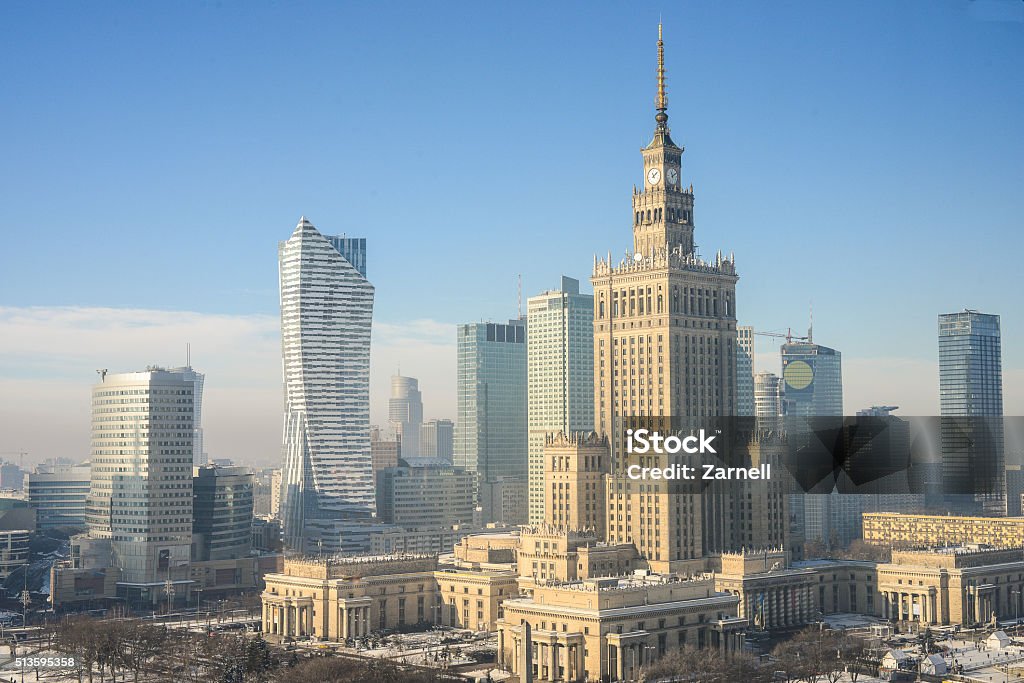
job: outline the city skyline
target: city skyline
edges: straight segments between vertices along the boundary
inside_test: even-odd
[[[759,329],[783,329],[791,324],[797,328],[812,297],[815,301],[818,339],[844,351],[849,405],[901,404],[903,415],[918,412],[918,407],[930,408],[919,412],[937,414],[936,353],[930,315],[967,306],[1002,315],[1007,339],[1020,339],[1021,315],[1016,315],[1012,292],[1011,268],[999,266],[1002,258],[1017,250],[1013,247],[1020,238],[995,208],[1004,207],[1007,219],[1020,213],[1011,205],[1016,200],[1011,192],[997,193],[1004,183],[1013,184],[1017,168],[999,164],[1009,161],[1014,143],[1000,140],[1000,149],[995,148],[991,130],[975,129],[971,144],[958,148],[960,155],[969,150],[973,154],[959,170],[972,169],[957,176],[957,214],[967,214],[966,220],[988,220],[990,227],[970,225],[970,235],[999,238],[1001,249],[975,259],[977,277],[931,286],[941,281],[942,271],[931,239],[925,239],[923,228],[894,233],[890,222],[897,220],[907,206],[892,203],[891,188],[879,187],[877,200],[869,206],[859,205],[861,223],[866,215],[891,227],[882,242],[880,228],[860,223],[857,248],[870,239],[878,240],[873,251],[864,251],[863,267],[853,268],[844,260],[825,269],[832,276],[823,278],[822,247],[804,256],[797,247],[803,244],[809,218],[827,207],[820,202],[796,223],[791,223],[792,211],[776,213],[778,206],[764,203],[762,222],[772,229],[781,260],[800,265],[801,271],[793,278],[779,278],[778,260],[766,258],[764,247],[743,223],[742,212],[729,204],[757,203],[764,199],[763,188],[751,193],[749,174],[736,169],[723,170],[717,163],[725,164],[730,155],[744,160],[744,165],[772,170],[773,183],[779,183],[778,169],[765,163],[764,147],[748,147],[745,151],[740,143],[723,139],[721,129],[709,122],[720,104],[705,104],[704,91],[694,91],[694,82],[705,83],[717,69],[705,63],[709,56],[700,52],[716,28],[719,30],[737,17],[708,15],[704,9],[688,22],[666,17],[670,63],[670,99],[674,102],[674,138],[693,143],[687,153],[686,176],[696,178],[702,224],[713,227],[706,241],[716,246],[723,241],[736,251],[738,267],[742,274],[738,320]],[[265,312],[268,303],[275,303],[271,280],[266,292],[245,292],[223,300],[217,275],[193,277],[187,286],[203,285],[204,296],[193,296],[186,287],[183,297],[177,291],[172,301],[146,284],[113,292],[103,290],[108,298],[98,300],[90,282],[76,282],[72,298],[69,287],[54,289],[49,280],[66,280],[76,271],[57,273],[41,283],[35,271],[19,278],[18,263],[3,276],[3,290],[20,305],[0,307],[1,351],[6,352],[2,375],[9,395],[25,396],[17,391],[29,381],[47,389],[45,406],[58,406],[68,411],[64,427],[43,435],[33,433],[33,409],[6,403],[4,413],[15,417],[9,438],[16,440],[4,445],[4,450],[29,450],[31,461],[57,456],[77,457],[72,450],[77,442],[80,453],[86,450],[81,435],[87,433],[80,418],[86,406],[69,407],[72,395],[81,401],[95,368],[116,365],[117,371],[159,362],[165,364],[182,355],[186,342],[196,350],[196,367],[208,376],[209,407],[204,425],[211,457],[234,457],[250,452],[255,462],[273,462],[276,456],[271,446],[263,457],[252,444],[267,442],[256,438],[246,446],[235,446],[237,436],[244,444],[247,435],[263,428],[246,425],[237,413],[232,415],[228,397],[248,394],[245,402],[259,406],[255,414],[279,412],[280,385],[275,379],[280,373],[266,362],[278,354],[265,352],[279,343],[273,336],[274,311]],[[593,154],[610,155],[608,162],[596,160],[590,176],[570,174],[559,181],[579,188],[580,202],[586,211],[600,209],[600,219],[590,221],[599,229],[581,239],[573,225],[566,225],[565,238],[572,234],[571,248],[560,246],[563,237],[544,228],[545,237],[552,240],[550,252],[526,251],[530,238],[512,244],[492,235],[489,244],[502,257],[495,268],[494,259],[483,259],[488,262],[488,278],[481,280],[470,259],[460,259],[461,266],[431,282],[435,286],[411,288],[393,270],[409,265],[409,254],[389,246],[398,234],[389,234],[391,219],[361,215],[380,201],[353,199],[343,209],[323,204],[313,195],[322,192],[298,191],[290,200],[275,200],[280,206],[257,220],[260,226],[279,212],[288,212],[290,220],[274,225],[275,237],[265,243],[252,237],[262,234],[263,227],[248,237],[242,253],[258,247],[260,267],[238,279],[238,285],[252,281],[251,275],[265,266],[283,226],[307,208],[295,204],[313,203],[318,213],[312,217],[327,235],[345,232],[367,233],[353,228],[368,222],[374,227],[367,235],[375,284],[380,281],[382,319],[374,319],[374,346],[385,349],[381,356],[376,349],[372,360],[371,422],[380,423],[379,374],[388,377],[400,361],[409,374],[421,379],[433,412],[424,416],[442,418],[454,417],[455,323],[460,319],[479,319],[481,311],[496,311],[496,320],[512,316],[515,307],[515,273],[524,271],[524,298],[549,288],[561,272],[583,279],[593,252],[603,253],[607,245],[628,248],[620,235],[629,218],[621,209],[626,193],[622,192],[624,173],[628,173],[627,182],[642,183],[629,162],[613,161],[635,153],[635,146],[622,145],[619,129],[609,128],[586,141]],[[637,91],[638,97],[613,95],[615,116],[625,117],[638,144],[645,134],[644,117],[632,110],[647,111],[652,78],[608,78],[615,85],[599,91],[607,98],[617,87]],[[1023,412],[1024,398],[1017,387],[1024,385],[1020,345],[1005,344],[1004,355],[1007,414]],[[588,110],[574,119],[586,127],[610,115],[595,98],[594,74],[612,68],[599,61],[595,71],[574,71],[582,83],[579,95]],[[997,117],[988,123],[998,131],[1017,132],[1019,124],[1011,125],[997,116],[1005,108],[1010,110],[1013,96],[986,91],[975,104]],[[439,249],[451,260],[451,245],[458,240],[461,217],[453,226],[452,240],[436,240],[430,249],[415,240],[408,242],[409,251],[426,256],[420,260],[429,262],[440,257]],[[907,164],[926,160],[913,158],[916,145],[940,140],[924,133],[918,138],[888,140],[896,145],[889,151]],[[395,305],[395,293],[411,294],[410,310],[422,289],[432,302],[429,309],[434,317],[409,316],[410,311]],[[979,40],[978,33],[997,39],[1016,24],[980,21],[970,24],[967,38]],[[781,123],[772,128],[755,116],[744,117],[742,130],[736,131],[744,139],[755,131],[773,130],[782,133],[790,130]],[[833,215],[826,247],[852,249],[855,243],[845,241],[840,218]],[[531,125],[538,139],[546,139],[564,126],[556,117],[540,122],[533,118]],[[584,29],[572,37],[575,45],[589,51],[594,46],[576,45],[581,36],[592,39],[607,19],[589,17]],[[949,29],[949,17],[923,17],[924,29],[933,39]],[[779,371],[769,345],[759,345],[757,370]],[[456,277],[460,283],[473,282],[480,286],[469,293],[462,286],[458,295],[446,298],[443,290]],[[507,173],[491,160],[474,164],[472,173]],[[184,322],[163,326],[158,315],[149,311],[171,308],[168,318],[183,314]],[[256,361],[243,372],[237,360],[225,357],[244,347],[244,354]],[[503,178],[501,185],[528,190],[533,187],[525,177]],[[630,49],[627,60],[650,73],[649,65],[643,67],[646,51]],[[546,84],[544,73],[528,60],[522,72],[538,78],[538,87]],[[799,183],[780,187],[799,206],[803,189]],[[148,338],[148,344],[132,345],[142,350],[128,350],[129,345],[115,336],[126,331],[131,339]],[[540,225],[547,226],[545,200],[526,202],[537,216],[545,216]],[[869,304],[880,293],[873,281],[904,293],[899,299],[888,294]],[[987,169],[984,178],[993,182],[980,196],[975,185],[982,165]],[[922,267],[928,286],[900,287],[902,277],[922,278]],[[880,341],[877,334],[854,331],[854,328],[878,326],[891,333]],[[17,202],[3,209],[0,218],[16,224]],[[507,51],[515,47],[503,43],[489,57],[499,61],[508,58]],[[628,42],[650,40],[649,25],[629,36]],[[549,157],[539,159],[537,168],[556,171],[560,164]],[[837,214],[845,205],[839,194],[825,193]],[[959,127],[975,113],[971,107],[956,110]],[[792,281],[800,281],[800,287],[806,287],[808,279],[815,284],[813,297],[805,290],[794,293]],[[160,259],[152,255],[143,239],[134,243],[160,267]],[[966,77],[965,64],[945,74],[955,81],[957,76]],[[902,54],[908,69],[921,54]],[[994,195],[998,201],[981,206],[977,197]],[[225,271],[234,271],[244,259],[228,260]],[[940,184],[924,191],[930,198],[941,195]],[[931,78],[938,67],[921,68],[922,78]],[[1014,55],[1019,47],[997,53],[1001,60]],[[32,237],[14,234],[14,248]],[[188,311],[175,305],[188,300],[197,310]],[[93,246],[87,245],[78,257],[85,262]],[[827,162],[804,149],[804,159]],[[496,228],[509,218],[492,217],[489,211],[487,221],[497,221]],[[861,197],[862,187],[831,188],[832,190],[857,191]],[[515,220],[527,224],[526,214],[515,213]],[[111,310],[99,308],[98,304],[127,307]],[[498,274],[507,267],[509,276],[502,282]],[[63,252],[56,253],[54,266],[60,266]],[[868,43],[879,39],[879,34],[867,34]],[[432,159],[443,167],[451,158]],[[547,189],[552,196],[563,194],[552,186]],[[60,342],[73,334],[74,345]],[[943,232],[936,235],[935,243],[943,244]],[[884,384],[898,385],[903,396]],[[922,224],[927,223],[927,212],[917,218]],[[387,335],[382,344],[377,343],[382,330]],[[797,100],[786,101],[786,91],[779,97],[793,106]],[[348,137],[340,130],[335,135],[336,140]],[[197,201],[202,193],[196,192],[188,201]],[[359,165],[359,153],[352,157],[353,165]],[[215,221],[220,227],[227,224],[220,216]],[[911,246],[905,242],[915,235],[916,243]],[[272,424],[267,432],[272,435],[278,428]],[[853,123],[842,117],[833,123]],[[892,210],[890,214],[880,208],[880,203]],[[465,177],[466,182],[477,183],[474,177]],[[26,282],[39,285],[26,290]],[[401,207],[395,220],[402,222]],[[921,109],[912,107],[903,116]],[[224,345],[222,337],[235,340]],[[142,313],[135,306],[146,304]],[[199,237],[194,230],[184,234]],[[247,391],[255,384],[259,391]]]

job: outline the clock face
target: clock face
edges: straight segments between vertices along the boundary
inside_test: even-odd
[[[667,172],[667,179],[670,184],[676,184],[678,180],[678,171],[674,168],[669,168]]]
[[[651,168],[647,174],[647,179],[650,184],[655,185],[659,183],[661,176],[660,170],[656,168]]]

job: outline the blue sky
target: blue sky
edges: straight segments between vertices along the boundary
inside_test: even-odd
[[[670,122],[675,140],[685,145],[683,177],[696,187],[696,237],[704,256],[735,250],[740,275],[739,317],[761,329],[803,328],[813,300],[816,341],[842,349],[849,368],[878,371],[877,383],[888,384],[889,369],[919,363],[916,399],[885,387],[856,394],[859,402],[924,404],[935,393],[936,313],[968,307],[1002,314],[1007,382],[1024,366],[1020,257],[1024,243],[1024,2],[720,3],[2,3],[0,9],[0,219],[5,245],[0,272],[0,307],[102,307],[260,317],[277,313],[276,247],[304,213],[323,231],[369,238],[369,276],[377,288],[376,319],[394,329],[414,320],[448,324],[515,314],[517,274],[522,273],[524,297],[555,285],[562,272],[587,281],[594,253],[622,253],[630,244],[630,190],[642,177],[639,149],[652,133],[656,26],[660,15],[665,23]],[[28,376],[24,361],[9,355],[1,374]],[[38,362],[33,371],[57,378],[62,371]]]

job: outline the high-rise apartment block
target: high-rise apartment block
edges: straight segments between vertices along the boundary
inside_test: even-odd
[[[389,400],[389,420],[401,442],[403,456],[407,458],[414,458],[422,456],[420,444],[420,431],[423,418],[423,407],[421,394],[418,387],[418,380],[414,378],[395,375],[391,377],[391,396]]]
[[[527,515],[527,330],[523,320],[515,319],[506,323],[472,323],[459,325],[457,352],[457,411],[454,462],[455,466],[477,473],[479,494],[485,522],[525,523]]]
[[[550,434],[593,431],[594,406],[593,367],[593,295],[580,293],[578,280],[563,276],[558,290],[548,291],[529,299],[527,324],[529,451],[529,521],[534,524],[544,521],[545,506],[544,455],[545,441]]]
[[[752,416],[756,415],[755,406],[755,389],[754,366],[755,353],[754,330],[753,326],[737,326],[736,365],[736,414],[740,416]]]
[[[119,374],[101,373],[101,382],[92,389],[92,417],[91,481],[86,514],[89,538],[109,546],[109,558],[121,571],[121,589],[128,599],[146,599],[163,590],[165,580],[188,579],[193,513],[194,379],[188,374],[152,367],[145,371]]]
[[[434,419],[423,423],[420,430],[420,449],[423,457],[439,462],[452,463],[454,451],[454,424],[451,420],[443,419]]]
[[[324,236],[303,216],[289,239],[279,245],[280,296],[285,409],[281,512],[286,546],[301,550],[306,520],[319,519],[321,527],[329,520],[370,520],[375,508],[369,426],[369,381],[370,341],[374,288],[366,278],[366,239]]]

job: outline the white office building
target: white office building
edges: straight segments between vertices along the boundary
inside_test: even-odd
[[[578,280],[562,276],[559,290],[547,291],[528,300],[527,318],[528,410],[528,494],[529,522],[536,523],[544,522],[544,448],[546,435],[554,433],[589,432],[594,430],[594,377],[593,294],[580,294]]]
[[[374,288],[366,278],[366,239],[324,236],[303,216],[290,238],[279,245],[279,268],[283,369],[285,399],[281,509],[285,543],[292,548],[303,549],[303,534],[308,520],[319,519],[321,529],[329,520],[354,520],[371,518],[375,506],[370,447],[369,400],[370,341]]]
[[[145,597],[163,589],[165,580],[187,580],[192,536],[193,495],[192,484],[195,380],[183,373],[152,367],[142,372],[102,375],[92,394],[91,484],[85,510],[89,539],[109,545],[111,564],[122,569],[119,593],[125,597]]]

